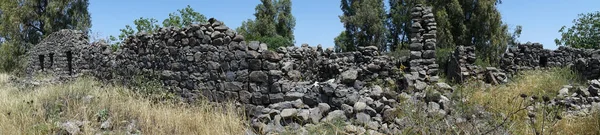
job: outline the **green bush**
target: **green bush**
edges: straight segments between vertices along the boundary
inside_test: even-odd
[[[291,40],[284,38],[286,37],[279,36],[275,36],[273,37],[262,37],[257,40],[261,42],[267,44],[269,49],[272,50],[274,50],[280,47],[294,46]]]
[[[0,45],[0,72],[11,73],[17,73],[17,74],[24,69],[24,67],[25,63],[23,62],[26,51],[25,46],[12,42],[5,42],[1,44]]]
[[[446,48],[437,48],[436,51],[436,62],[439,66],[439,73],[437,73],[441,76],[444,76],[445,74],[446,69],[448,65],[449,59],[451,56],[454,49],[453,47],[450,47]]]

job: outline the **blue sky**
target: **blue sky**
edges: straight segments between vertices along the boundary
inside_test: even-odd
[[[89,8],[92,15],[92,33],[94,37],[105,38],[110,35],[118,35],[120,29],[127,25],[132,25],[134,20],[140,17],[154,18],[162,22],[170,13],[189,5],[197,11],[203,14],[209,18],[213,17],[222,21],[231,28],[237,28],[243,20],[254,19],[253,15],[255,6],[259,4],[259,0],[215,0],[211,1],[205,0],[91,0]],[[570,26],[579,13],[586,13],[596,11],[600,11],[600,0],[503,0],[503,3],[499,7],[504,22],[508,24],[511,29],[518,25],[524,26],[520,41],[525,42],[529,41],[542,43],[546,48],[553,49],[557,48],[553,40],[561,35],[557,31],[564,25]],[[344,29],[338,17],[341,13],[339,0],[298,0],[293,2],[292,12],[296,19],[296,27],[294,33],[296,37],[296,45],[307,43],[314,46],[321,44],[325,47],[332,47],[334,38]]]

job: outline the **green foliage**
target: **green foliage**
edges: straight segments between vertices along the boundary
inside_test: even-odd
[[[390,9],[387,15],[387,19],[386,23],[388,31],[387,39],[386,43],[388,44],[391,51],[398,50],[395,48],[405,48],[409,41],[410,29],[411,23],[412,23],[410,15],[411,13],[411,9],[418,3],[424,3],[424,0],[389,0]]]
[[[347,35],[346,31],[342,31],[339,36],[338,36],[334,39],[335,47],[334,45],[334,50],[337,52],[344,52],[356,50],[352,43],[352,42]]]
[[[454,50],[454,48],[449,48],[449,47],[447,48],[438,48],[434,51],[436,51],[436,63],[440,66],[442,71],[439,71],[438,74],[445,75],[446,72],[444,71],[443,70],[448,66],[449,62],[450,59]],[[439,77],[442,78],[444,77]]]
[[[44,36],[62,29],[73,29],[80,30],[87,33],[91,27],[91,19],[88,10],[89,0],[66,0],[58,1],[36,0],[0,0],[0,41],[2,49],[0,57],[0,67],[3,72],[11,72],[16,69],[20,69],[22,59],[32,44],[36,44],[40,42]]]
[[[207,18],[202,14],[198,12],[194,11],[194,9],[190,7],[192,6],[187,5],[187,7],[183,9],[177,9],[178,13],[170,13],[168,18],[163,21],[163,26],[166,27],[174,26],[175,27],[182,27],[197,23],[207,22]]]
[[[361,1],[355,0],[341,0],[341,8],[344,14],[339,17],[345,28],[346,40],[338,40],[341,41],[347,41],[345,42],[336,42],[336,48],[346,48],[340,51],[355,51],[356,48],[360,46],[375,46],[379,47],[380,51],[387,50],[387,46],[385,44],[385,37],[386,33],[385,20],[386,12],[384,8],[383,0],[365,0]]]
[[[36,44],[46,35],[62,29],[74,29],[81,30],[88,33],[91,26],[90,15],[88,11],[89,0],[70,0],[54,1],[32,0],[0,0],[0,11],[2,12],[2,16],[0,16],[0,22],[11,22],[9,23],[1,23],[0,30],[0,39],[3,39],[7,41],[24,41],[27,43]]]
[[[578,19],[573,20],[574,25],[569,28],[563,26],[559,31],[561,34],[561,39],[555,39],[555,43],[560,46],[561,45],[573,47],[577,48],[600,49],[600,11],[584,14],[580,14]]]
[[[17,72],[21,71],[18,69],[23,69],[24,67],[23,58],[24,60],[23,56],[25,56],[26,49],[24,48],[28,45],[23,45],[17,44],[13,42],[5,42],[1,44],[0,45],[0,72]]]
[[[291,0],[261,0],[261,4],[257,5],[255,9],[256,11],[255,15],[255,20],[248,19],[247,21],[242,22],[242,25],[236,29],[237,33],[243,35],[249,41],[259,41],[267,43],[269,49],[273,49],[284,46],[292,46],[295,41],[293,33],[294,28],[296,24],[294,16],[291,13],[292,9],[292,5]]]
[[[278,35],[271,37],[262,37],[259,39],[257,40],[259,41],[267,44],[269,49],[272,50],[274,50],[280,47],[292,46],[293,44],[290,40],[285,38],[285,37]]]

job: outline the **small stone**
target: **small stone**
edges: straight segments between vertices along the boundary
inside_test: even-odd
[[[345,115],[344,111],[340,110],[336,110],[331,112],[323,119],[323,122],[333,122],[335,120],[340,120],[344,121],[348,119],[347,118]]]
[[[367,123],[371,122],[371,116],[367,115],[369,114],[361,113],[357,113],[356,116],[356,121],[360,124],[369,124]]]

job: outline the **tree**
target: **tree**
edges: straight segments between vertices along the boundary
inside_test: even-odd
[[[502,2],[499,0],[479,0],[475,1],[471,0],[449,0],[445,1],[427,1],[427,4],[433,6],[437,25],[437,48],[452,48],[456,45],[474,45],[479,59],[486,63],[498,63],[500,57],[505,51],[509,41],[510,37],[508,33],[508,26],[501,21],[501,16],[496,6]]]
[[[295,19],[291,12],[292,10],[292,5],[291,0],[261,0],[261,4],[257,5],[255,9],[256,11],[254,15],[256,19],[252,20],[250,19],[246,21],[242,22],[242,25],[236,29],[237,33],[245,36],[246,40],[254,40],[264,42],[268,44],[269,49],[275,49],[279,47],[288,46],[293,45],[295,41],[293,32],[295,25]]]
[[[28,50],[30,46],[38,43],[47,35],[62,29],[74,29],[89,33],[91,25],[91,19],[88,10],[89,0],[63,0],[59,1],[41,0],[0,0],[0,41],[1,45],[0,56],[0,67],[2,71],[9,72],[18,69],[22,69],[22,65],[14,63],[23,63],[21,60]]]
[[[337,36],[334,40],[335,45],[334,47],[334,51],[337,52],[343,52],[349,50],[349,49],[345,47],[353,47],[350,40],[348,38],[346,31],[342,31],[339,36]]]
[[[88,11],[89,0],[65,0],[59,1],[37,0],[0,0],[0,10],[3,14],[0,18],[0,22],[4,22],[0,28],[0,37],[7,41],[12,40],[26,41],[27,43],[36,44],[46,35],[61,29],[74,29],[81,30],[88,33],[91,26],[90,15]]]
[[[192,24],[202,23],[207,22],[207,18],[202,14],[198,12],[194,11],[194,9],[189,5],[187,5],[187,7],[183,9],[179,9],[177,10],[179,13],[174,12],[169,14],[169,18],[165,19],[163,22],[163,26],[166,27],[174,26],[175,27],[184,27],[189,25]]]
[[[561,34],[561,39],[555,39],[555,43],[560,46],[561,45],[573,47],[578,48],[583,48],[600,49],[600,11],[584,14],[578,14],[579,18],[573,20],[574,25],[569,28],[563,26],[559,31]]]
[[[346,48],[341,51],[355,51],[357,47],[362,46],[375,46],[379,47],[380,51],[387,50],[387,46],[384,44],[386,31],[385,24],[385,12],[383,0],[341,0],[341,8],[343,12],[343,15],[339,17],[341,21],[346,29],[345,31],[346,37],[349,41],[344,44],[336,44],[337,48]]]
[[[386,22],[387,28],[389,32],[387,36],[387,40],[386,41],[389,46],[390,51],[394,51],[398,49],[405,49],[408,44],[408,37],[410,33],[411,19],[410,15],[411,13],[411,9],[418,3],[424,3],[424,0],[389,0],[390,9],[387,15]]]

